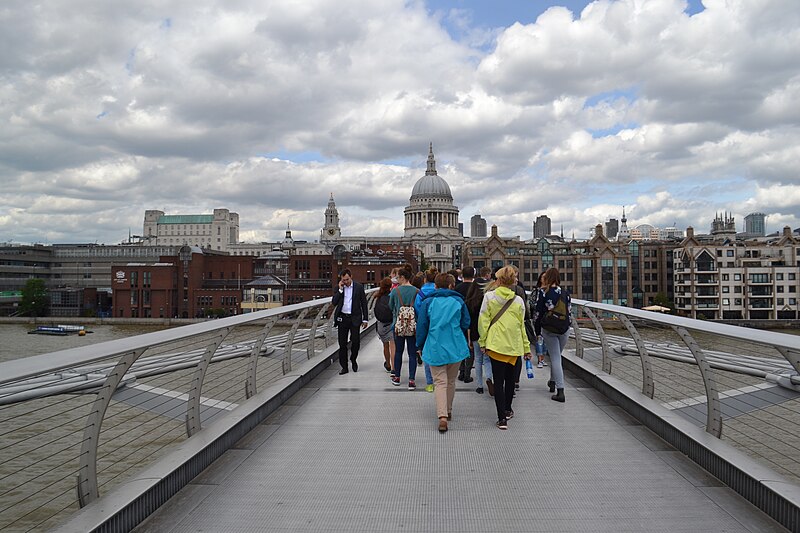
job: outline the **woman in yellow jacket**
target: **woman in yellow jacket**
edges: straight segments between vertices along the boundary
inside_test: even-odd
[[[480,336],[479,344],[490,357],[491,361],[495,392],[494,396],[498,418],[497,427],[503,430],[507,429],[507,421],[515,415],[511,407],[514,394],[516,376],[515,365],[519,357],[530,358],[530,343],[524,326],[525,304],[522,298],[516,295],[513,287],[517,282],[517,273],[513,267],[507,265],[496,272],[496,281],[489,285],[483,299],[479,316],[478,328]]]

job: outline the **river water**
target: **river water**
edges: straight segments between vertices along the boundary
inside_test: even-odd
[[[166,326],[148,325],[87,325],[87,331],[92,331],[81,337],[76,334],[64,336],[57,336],[33,334],[27,333],[35,327],[29,324],[0,324],[0,362],[16,359],[104,342],[166,329]]]

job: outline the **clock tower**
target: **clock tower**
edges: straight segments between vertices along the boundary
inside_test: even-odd
[[[331,193],[325,213],[325,222],[321,232],[320,242],[335,240],[339,239],[341,235],[339,224],[339,218],[338,211],[335,204],[333,193]]]

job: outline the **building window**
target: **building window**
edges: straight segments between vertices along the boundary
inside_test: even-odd
[[[138,272],[136,271],[131,271],[130,274],[130,286],[133,288],[138,287]]]
[[[734,281],[741,281],[742,279],[742,278],[741,274],[737,274],[739,273],[735,274],[734,275]]]

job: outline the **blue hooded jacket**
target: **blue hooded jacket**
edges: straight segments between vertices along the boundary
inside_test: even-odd
[[[448,289],[437,289],[431,293],[420,303],[417,321],[417,332],[416,337],[417,347],[422,350],[422,360],[432,366],[440,366],[453,363],[457,363],[465,359],[471,354],[466,340],[465,331],[470,327],[470,316],[464,300],[458,292]]]

